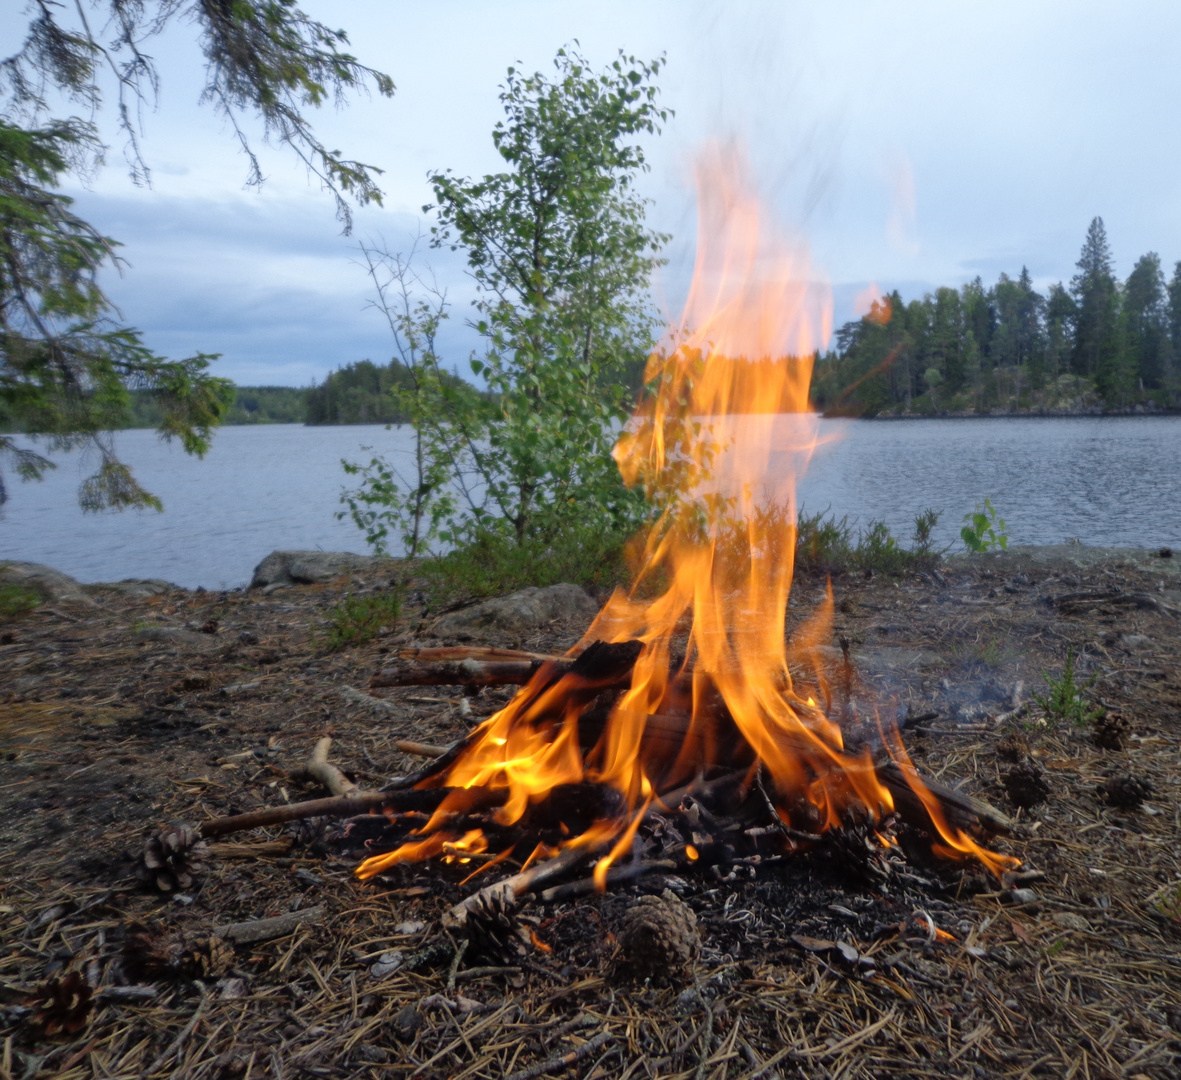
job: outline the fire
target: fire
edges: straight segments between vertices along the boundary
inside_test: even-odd
[[[650,808],[676,804],[688,790],[729,769],[742,791],[760,790],[784,826],[811,836],[851,819],[878,824],[895,803],[866,750],[852,754],[821,704],[830,700],[821,649],[832,641],[832,588],[787,642],[785,624],[792,583],[797,513],[794,485],[818,443],[818,425],[807,398],[814,351],[829,337],[831,302],[818,296],[805,248],[787,243],[766,217],[732,148],[712,147],[698,163],[698,249],[693,280],[682,319],[647,363],[646,381],[656,389],[642,400],[613,453],[626,483],[642,486],[662,513],[643,538],[639,572],[629,592],[616,591],[572,654],[581,654],[591,642],[639,643],[630,678],[604,716],[591,716],[590,704],[612,685],[610,677],[576,669],[559,677],[544,666],[504,709],[484,722],[449,769],[422,785],[452,789],[413,842],[364,862],[357,873],[366,879],[401,861],[483,850],[485,836],[460,833],[453,822],[472,806],[476,793],[499,792],[496,825],[512,826],[564,785],[595,784],[617,793],[616,807],[563,839],[560,846],[602,851],[593,876],[602,889],[610,866],[629,855],[637,828]],[[1011,864],[948,823],[913,771],[896,734],[883,733],[885,745],[928,810],[948,853],[979,858],[996,871]],[[687,859],[701,858],[697,847],[686,846]]]

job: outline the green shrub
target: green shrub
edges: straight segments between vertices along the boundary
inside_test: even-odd
[[[324,646],[331,651],[360,645],[377,637],[382,629],[392,629],[401,613],[401,592],[397,590],[386,590],[362,595],[349,594],[330,614],[330,625],[324,640]]]
[[[631,536],[627,533],[583,527],[570,526],[547,541],[530,540],[520,543],[505,534],[486,530],[479,531],[472,541],[445,554],[423,562],[421,572],[436,603],[493,596],[529,587],[542,587],[565,582],[607,590],[628,581],[626,554]]]
[[[1076,681],[1074,651],[1068,648],[1062,675],[1058,680],[1043,671],[1048,690],[1046,695],[1033,694],[1034,698],[1045,713],[1048,720],[1059,723],[1069,723],[1076,727],[1085,727],[1102,714],[1102,709],[1090,709],[1085,694],[1092,688],[1098,677],[1098,672],[1081,685]]]
[[[964,516],[965,525],[961,530],[961,537],[968,548],[974,552],[982,552],[994,549],[1008,549],[1008,538],[1004,519],[999,518],[989,498],[985,497],[983,505],[977,504],[975,511]]]

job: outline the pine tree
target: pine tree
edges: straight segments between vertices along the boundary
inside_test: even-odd
[[[1045,371],[1048,379],[1055,380],[1069,368],[1073,351],[1073,329],[1077,314],[1076,304],[1061,282],[1050,286],[1045,307]]]
[[[1167,288],[1168,294],[1168,320],[1171,360],[1171,369],[1169,373],[1169,381],[1175,388],[1181,379],[1181,261],[1175,264],[1174,271]]]
[[[1076,373],[1094,378],[1099,392],[1113,404],[1123,395],[1125,387],[1126,357],[1121,354],[1118,331],[1119,295],[1104,224],[1100,217],[1095,217],[1090,224],[1077,266],[1079,272],[1071,281],[1071,294],[1077,306],[1072,363]]]
[[[1166,287],[1159,256],[1153,251],[1139,258],[1125,285],[1123,309],[1123,333],[1130,371],[1138,381],[1141,390],[1161,389],[1164,385],[1170,363],[1169,314],[1166,302]]]

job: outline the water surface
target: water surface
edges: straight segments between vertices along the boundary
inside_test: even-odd
[[[914,516],[929,506],[944,513],[936,534],[943,543],[956,543],[963,516],[987,495],[1007,523],[1011,544],[1048,544],[1074,538],[1091,545],[1181,548],[1181,418],[960,418],[913,421],[820,421],[821,444],[799,489],[804,511],[829,510],[859,526],[883,519],[900,538],[910,538]],[[339,461],[364,457],[363,445],[395,453],[408,447],[411,430],[373,426],[317,427],[270,425],[225,428],[216,434],[212,451],[200,462],[144,430],[120,433],[117,446],[143,484],[165,501],[166,512],[82,515],[75,500],[78,481],[92,470],[75,455],[60,456],[59,467],[44,483],[10,483],[11,498],[0,520],[0,557],[46,563],[87,582],[158,576],[189,587],[231,587],[246,584],[255,565],[275,548],[366,551],[363,538],[351,522],[334,520],[345,478]]]

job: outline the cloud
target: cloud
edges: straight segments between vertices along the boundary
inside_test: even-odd
[[[140,329],[151,348],[174,357],[201,352],[222,352],[216,371],[239,382],[305,385],[337,367],[363,358],[385,360],[394,350],[383,318],[368,308],[371,284],[359,262],[358,236],[382,237],[391,250],[408,250],[421,224],[413,215],[369,212],[358,216],[355,238],[341,237],[322,201],[241,197],[234,199],[196,199],[135,192],[122,197],[78,191],[76,211],[123,244],[119,254],[129,263],[121,275],[108,271],[101,282],[127,322]],[[423,255],[453,299],[454,311],[439,338],[444,352],[463,372],[475,335],[463,326],[471,290],[461,259],[454,252],[423,250]]]

